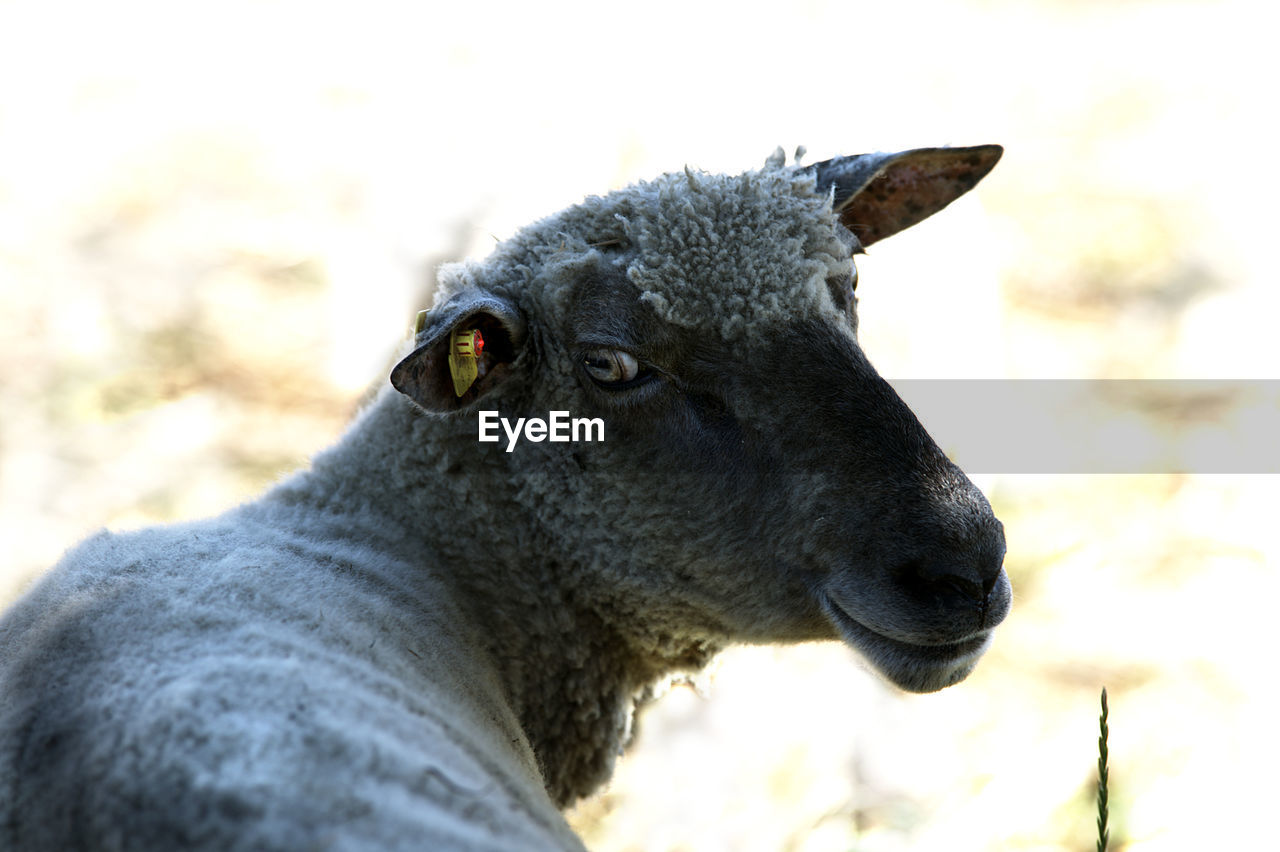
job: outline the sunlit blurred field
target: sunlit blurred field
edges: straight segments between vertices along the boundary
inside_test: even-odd
[[[1275,28],[1261,2],[801,2],[794,4],[477,4],[440,11],[431,3],[117,2],[0,2],[0,601],[9,601],[72,542],[103,525],[119,528],[208,514],[253,494],[330,442],[387,369],[442,260],[483,253],[521,224],[591,194],[684,166],[730,172],[758,166],[775,145],[808,147],[808,158],[939,144],[1004,143],[1007,156],[977,191],[913,230],[875,247],[861,263],[862,342],[887,378],[1280,378],[1280,287],[1274,265]],[[608,788],[571,814],[594,850],[1092,850],[1097,691],[1110,692],[1113,850],[1263,849],[1272,835],[1280,708],[1274,681],[1278,476],[976,475],[1005,523],[1016,604],[992,651],[967,683],[933,696],[902,696],[877,682],[842,645],[731,650],[694,686],[677,686],[641,719],[641,735]]]

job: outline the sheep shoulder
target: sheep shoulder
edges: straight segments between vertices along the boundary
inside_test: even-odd
[[[12,848],[372,848],[582,848],[545,795],[532,750],[489,662],[476,654],[481,644],[456,615],[449,591],[419,564],[425,555],[403,553],[386,522],[347,507],[329,514],[290,501],[306,488],[297,483],[216,519],[125,534],[100,533],[69,553],[0,623],[0,845]]]

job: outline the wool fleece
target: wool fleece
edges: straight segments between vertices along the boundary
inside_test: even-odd
[[[770,323],[836,312],[825,280],[851,272],[849,233],[833,225],[830,186],[819,192],[813,173],[785,169],[778,151],[763,171],[736,176],[700,174],[688,169],[587,201],[524,229],[520,234],[500,246],[482,267],[444,267],[437,302],[481,281],[500,293],[504,282],[519,282],[527,298],[539,300],[543,309],[554,312],[571,293],[564,271],[594,264],[603,252],[625,258],[626,275],[659,318],[683,328],[702,328],[726,340],[737,340]],[[531,270],[541,267],[553,274],[530,278]]]
[[[728,643],[845,640],[893,685],[925,693],[957,683],[972,670],[1010,606],[1002,530],[984,497],[936,446],[857,345],[854,254],[867,244],[938,211],[993,168],[1001,149],[988,146],[841,157],[801,169],[774,155],[762,170],[734,176],[679,172],[586,201],[522,229],[485,259],[444,266],[439,293],[384,387],[333,447],[259,498],[211,519],[124,533],[101,532],[72,550],[0,619],[0,848],[44,850],[583,849],[559,811],[604,784],[631,733],[633,714],[661,680],[698,669]],[[562,411],[604,423],[603,442],[521,441],[510,448],[476,440],[480,409],[514,422]],[[475,374],[454,382],[461,337]]]

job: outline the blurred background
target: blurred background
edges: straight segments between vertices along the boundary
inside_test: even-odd
[[[860,263],[862,342],[881,372],[892,378],[1280,378],[1274,250],[1275,27],[1267,5],[1236,0],[927,0],[923,2],[546,3],[80,2],[0,2],[0,603],[7,602],[87,532],[211,514],[262,489],[333,440],[389,365],[444,260],[483,254],[522,224],[589,195],[685,166],[729,173],[759,166],[774,147],[808,146],[808,161],[871,150],[1001,142],[1007,156],[980,188],[935,218],[878,246]],[[1280,476],[976,475],[1005,524],[1016,605],[987,658],[965,684],[932,696],[903,696],[880,684],[842,645],[733,649],[693,685],[675,686],[642,720],[640,738],[606,790],[575,808],[571,819],[595,850],[1092,850],[1098,690],[1110,689],[1113,850],[1256,849],[1272,836],[1277,747],[1274,618]]]

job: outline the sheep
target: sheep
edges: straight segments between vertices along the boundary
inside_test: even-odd
[[[1002,155],[998,145],[843,157],[801,168],[775,153],[760,170],[732,177],[685,170],[594,198],[524,228],[483,260],[444,266],[439,293],[384,387],[334,446],[257,499],[211,519],[123,533],[100,532],[69,552],[0,622],[0,847],[11,849],[583,849],[560,811],[606,782],[635,713],[658,680],[697,670],[727,644],[843,639],[892,684],[918,693],[946,688],[969,674],[1010,607],[1003,530],[984,497],[938,448],[858,347],[854,254],[934,213],[974,186]],[[599,440],[547,440],[547,430],[526,428],[512,445],[479,440],[485,422],[555,417],[554,412],[600,421]]]

